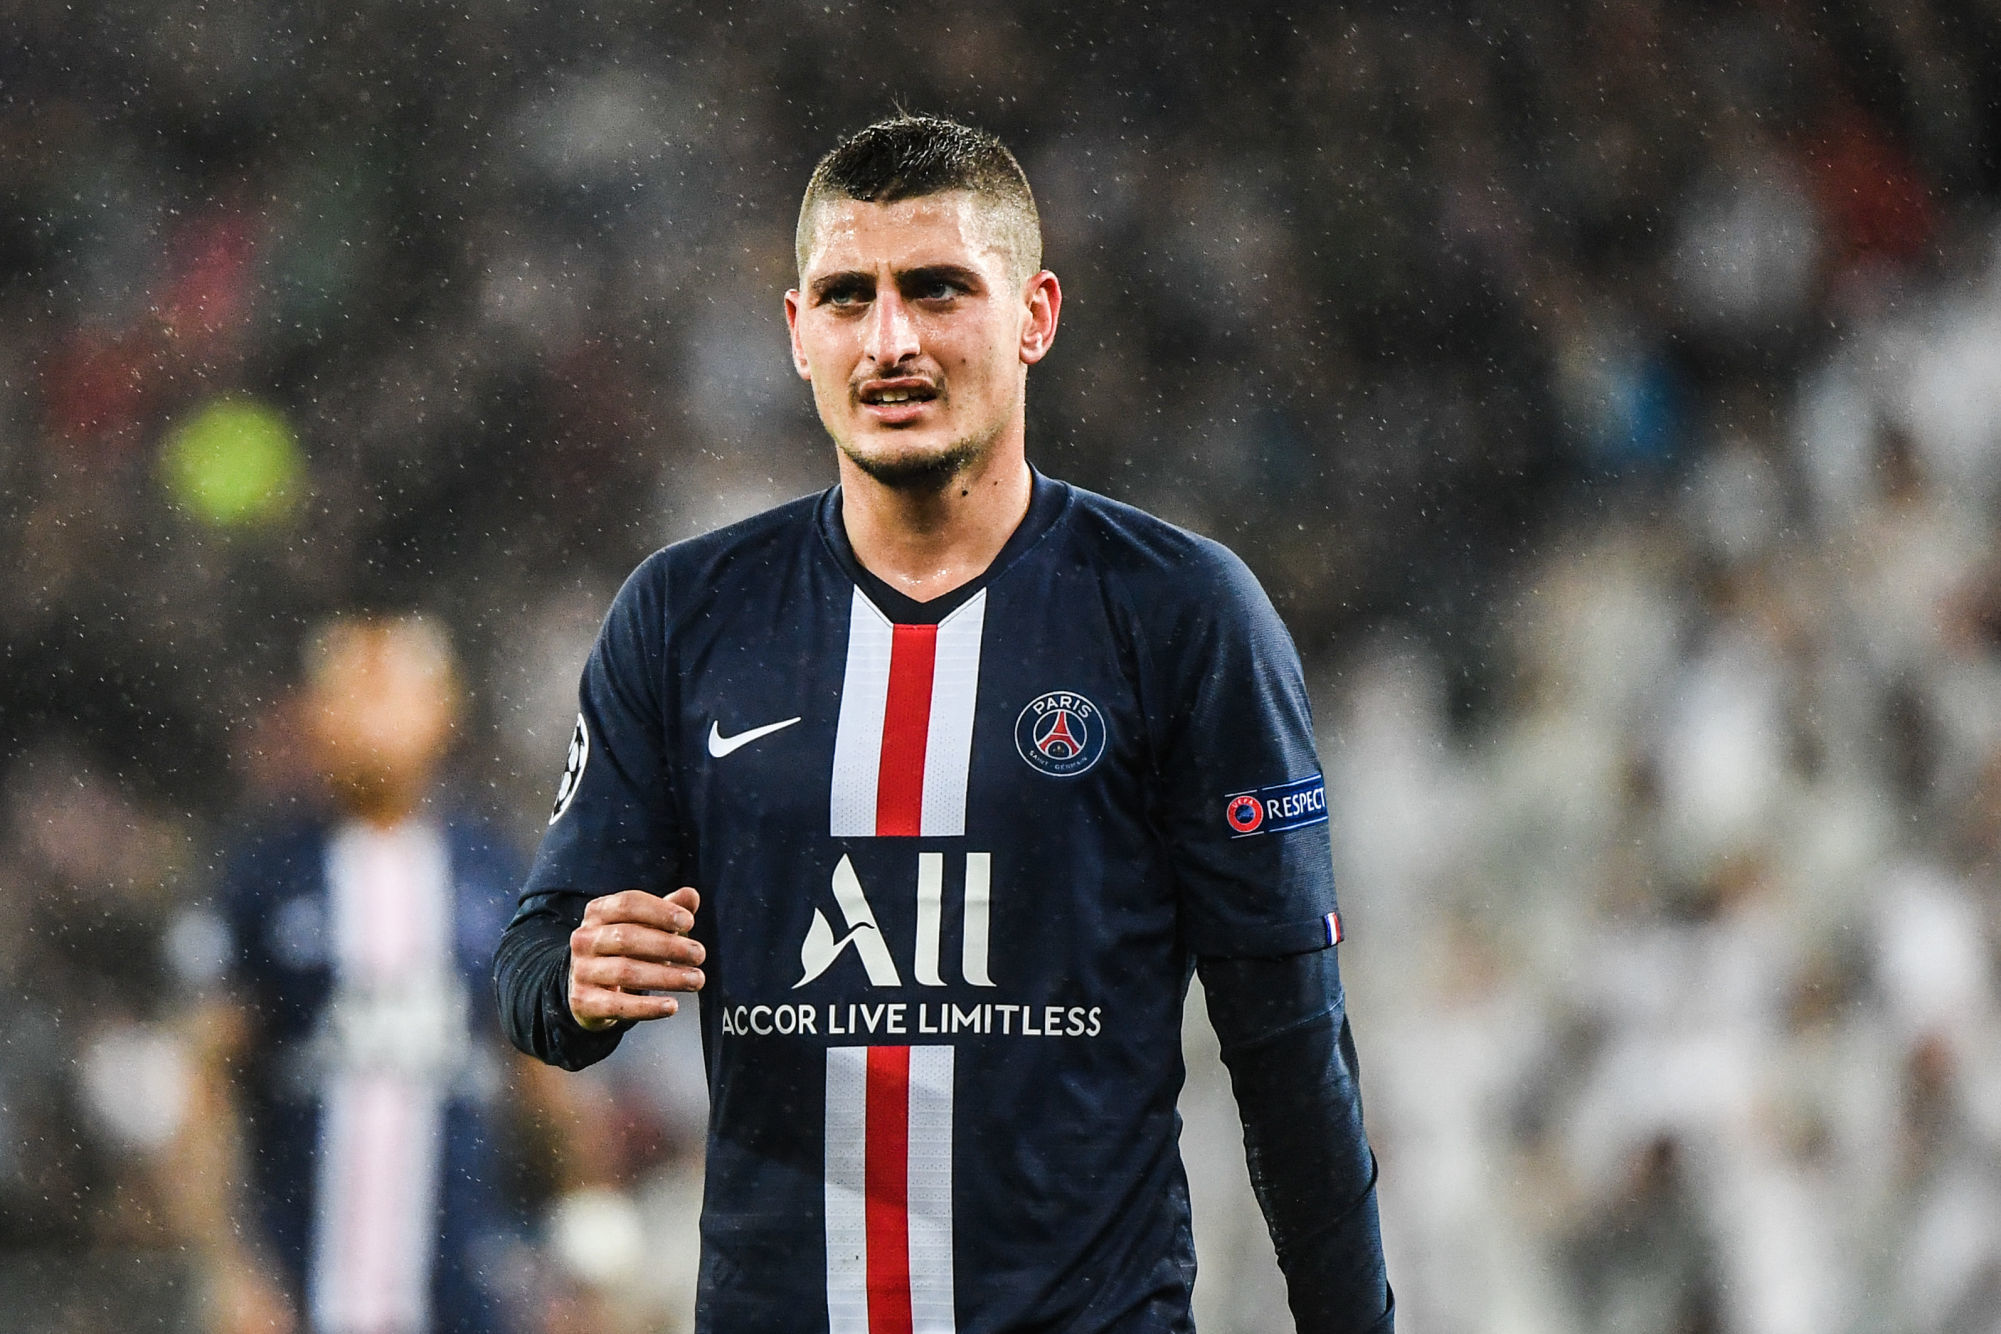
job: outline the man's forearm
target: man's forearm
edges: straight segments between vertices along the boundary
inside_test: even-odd
[[[528,896],[505,931],[495,956],[494,983],[503,1029],[515,1047],[549,1064],[575,1071],[606,1057],[617,1045],[627,1024],[600,1031],[585,1030],[570,1014],[568,1000],[569,935],[582,920],[586,896],[578,892],[558,891]]]
[[[1390,1334],[1394,1303],[1384,1270],[1375,1198],[1375,1162],[1364,1133],[1355,1053],[1345,1014],[1334,949],[1276,959],[1203,959],[1199,969],[1242,1117],[1251,1180],[1269,1226],[1300,1334]]]

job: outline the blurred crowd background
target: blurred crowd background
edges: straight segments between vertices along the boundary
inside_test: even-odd
[[[256,821],[318,800],[298,706],[302,647],[330,614],[417,611],[451,635],[467,694],[448,797],[530,851],[564,759],[577,668],[617,581],[654,547],[831,481],[831,458],[786,360],[781,312],[798,191],[834,137],[903,104],[999,131],[1028,167],[1067,300],[1057,353],[1032,376],[1030,454],[1044,468],[1230,542],[1270,588],[1305,657],[1323,734],[1350,942],[1342,947],[1382,1176],[1383,1226],[1406,1334],[1923,1334],[2001,1329],[2001,898],[2001,9],[1979,0],[1231,5],[644,3],[17,2],[0,5],[0,1135],[0,1331],[219,1330],[228,1322],[185,1196],[232,963],[215,902],[224,857]],[[493,1251],[519,1331],[685,1329],[703,1102],[691,1024],[673,1020],[550,1099],[506,1068],[511,1225]],[[1210,1334],[1288,1327],[1199,1000],[1192,1003],[1186,1134]]]

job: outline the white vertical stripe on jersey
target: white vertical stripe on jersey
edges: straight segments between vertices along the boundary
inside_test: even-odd
[[[892,625],[857,588],[851,600],[850,632],[836,739],[830,805],[830,834],[835,837],[873,836],[876,829],[878,782],[893,639]]]
[[[969,770],[986,596],[984,588],[941,622],[937,632],[931,704],[926,747],[921,832],[927,836],[959,836],[964,834]]]
[[[433,1084],[398,1072],[382,1071],[342,1075],[322,1104],[321,1153],[317,1171],[315,1237],[308,1291],[313,1330],[333,1334],[419,1334],[429,1328],[429,1285],[442,1121],[442,1096]]]
[[[907,1196],[912,1334],[953,1334],[955,1327],[952,1212],[953,1046],[914,1046],[910,1049]]]
[[[824,1194],[829,1334],[868,1334],[866,1192],[866,1047],[832,1047],[827,1050]]]
[[[952,1166],[954,1049],[948,1045],[909,1047],[905,1142],[901,1147],[904,1180],[910,1334],[954,1334],[956,1326],[953,1247]],[[825,1213],[829,1334],[871,1334],[871,1330],[905,1328],[898,1310],[870,1310],[867,1187],[870,1145],[868,1115],[869,1065],[870,1047],[831,1047],[826,1054]],[[898,1269],[896,1256],[879,1256],[879,1267]],[[883,1150],[884,1130],[877,1126],[876,1151]],[[884,1294],[895,1304],[901,1294]]]
[[[354,822],[335,832],[325,857],[336,974],[330,1062],[322,1105],[308,1297],[315,1329],[337,1334],[349,1331],[419,1331],[427,1328],[444,1098],[435,1072],[395,1067],[395,1019],[412,1019],[402,998],[424,991],[424,982],[453,966],[450,867],[442,835],[435,826],[418,821],[383,830]]]

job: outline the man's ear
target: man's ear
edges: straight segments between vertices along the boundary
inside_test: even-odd
[[[1053,271],[1041,270],[1026,281],[1023,291],[1027,317],[1023,325],[1019,353],[1023,365],[1033,365],[1046,356],[1054,340],[1059,320],[1062,297],[1059,281]]]
[[[795,369],[802,380],[811,381],[810,367],[800,340],[798,321],[803,298],[797,289],[785,293],[784,302],[792,358]]]

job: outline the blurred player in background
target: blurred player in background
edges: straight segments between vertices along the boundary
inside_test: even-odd
[[[904,116],[866,128],[821,160],[798,222],[799,288],[785,297],[795,362],[838,449],[839,487],[655,554],[625,584],[586,668],[579,716],[551,823],[495,969],[508,1034],[525,1050],[572,1069],[605,1057],[631,1023],[673,1013],[677,994],[699,990],[712,1100],[698,1326],[717,1333],[1188,1330],[1194,1258],[1177,1140],[1182,996],[1199,966],[1245,1121],[1251,1167],[1302,1331],[1389,1331],[1391,1319],[1351,1042],[1332,948],[1340,938],[1320,773],[1295,649],[1255,578],[1223,547],[1033,471],[1024,458],[1026,373],[1052,346],[1061,301],[1026,178],[997,139],[946,120]]]
[[[194,1231],[216,1259],[221,1324],[230,1329],[301,1327],[315,1334],[418,1334],[503,1328],[495,1270],[519,1228],[500,1194],[496,1115],[505,1055],[481,997],[489,956],[510,911],[519,865],[493,832],[445,807],[437,787],[462,701],[449,642],[434,621],[410,617],[335,619],[311,640],[306,667],[302,729],[331,801],[324,810],[251,833],[230,861],[220,903],[231,940],[231,1015],[212,1025],[205,1114],[192,1118],[181,1173]],[[253,1222],[247,1240],[237,1239],[237,1210]],[[223,1062],[236,1063],[240,1078],[225,1080]]]

